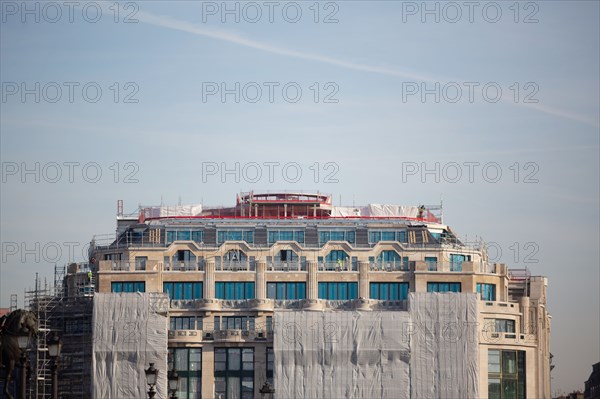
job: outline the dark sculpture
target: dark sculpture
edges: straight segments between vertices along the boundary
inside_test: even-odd
[[[32,312],[22,309],[18,309],[0,318],[0,363],[4,368],[5,372],[4,393],[7,398],[14,399],[9,390],[12,373],[17,363],[21,357],[21,351],[18,345],[17,336],[28,334],[30,338],[37,333],[37,320],[35,316]]]

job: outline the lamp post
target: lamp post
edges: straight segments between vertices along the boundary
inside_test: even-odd
[[[150,367],[149,368],[145,370],[146,380],[147,378],[147,383],[150,387],[148,393],[149,398],[152,399],[156,395],[155,386],[156,385],[158,372],[159,370],[154,367],[154,363],[150,363]]]
[[[176,395],[179,388],[179,377],[177,371],[173,368],[168,374],[168,388],[171,393],[171,395],[170,399],[178,399]]]
[[[275,390],[273,386],[267,381],[263,384],[263,385],[259,391],[261,393],[261,397],[263,397],[264,399],[265,394],[270,394],[271,396],[270,396],[272,399],[272,395],[275,393]]]
[[[21,373],[20,399],[26,399],[26,392],[27,372],[26,368],[27,364],[27,360],[26,351],[29,346],[30,337],[28,333],[22,333],[17,336],[18,346],[21,351],[20,361]]]
[[[62,342],[60,338],[54,333],[52,337],[48,338],[47,344],[49,355],[52,360],[51,370],[52,372],[52,399],[58,399],[58,360],[62,347]]]

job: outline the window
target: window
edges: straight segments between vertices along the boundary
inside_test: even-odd
[[[229,398],[254,399],[254,348],[215,348],[215,397]]]
[[[304,243],[304,230],[268,230],[268,241],[269,245],[279,241],[295,241],[299,243]]]
[[[427,282],[427,292],[436,292],[440,293],[451,292],[461,292],[461,283],[455,283],[457,282],[452,283],[440,282]]]
[[[116,293],[126,293],[145,292],[145,282],[111,282],[111,292]]]
[[[175,395],[180,399],[197,399],[201,398],[202,354],[202,348],[169,348],[169,369],[176,369],[179,376],[179,389]]]
[[[233,300],[254,299],[255,295],[254,282],[216,282],[215,285],[216,298],[220,299]]]
[[[331,262],[344,261],[348,259],[348,255],[345,251],[339,250],[334,250],[330,252],[329,253],[325,259],[327,262]]]
[[[247,256],[243,251],[235,249],[236,250],[231,250],[226,253],[223,257],[223,261],[228,262],[244,262],[248,260]]]
[[[507,319],[485,319],[484,327],[486,331],[493,332],[515,333],[515,320]]]
[[[323,245],[329,241],[346,241],[350,243],[355,243],[355,230],[320,230],[319,233],[319,245]]]
[[[214,321],[215,330],[234,330],[255,331],[255,317],[247,316],[215,316]]]
[[[306,282],[287,282],[283,283],[277,282],[267,282],[267,296],[269,299],[284,300],[289,300],[306,299]]]
[[[166,235],[166,241],[168,245],[175,241],[189,241],[191,240],[197,242],[203,242],[203,231],[199,230],[167,230]]]
[[[146,266],[148,259],[148,257],[146,256],[136,256],[135,259],[135,270],[146,270]]]
[[[227,241],[245,241],[248,243],[253,243],[254,239],[254,230],[220,230],[217,232],[218,244],[221,244]]]
[[[403,242],[403,243],[407,242],[406,236],[406,230],[383,230],[379,231],[369,231],[369,243],[372,244],[382,241],[392,241]]]
[[[430,271],[437,271],[437,257],[425,257],[425,261],[427,265],[427,270]]]
[[[462,270],[462,266],[463,262],[468,261],[470,261],[470,256],[468,255],[456,254],[450,254],[450,271],[453,272],[461,272]]]
[[[163,292],[169,293],[169,299],[182,300],[203,299],[203,282],[164,282],[163,285]]]
[[[170,317],[170,330],[174,331],[175,330],[202,330],[202,317],[186,316],[181,317]]]
[[[318,287],[318,291],[319,299],[334,300],[346,300],[357,299],[358,295],[358,284],[354,282],[349,283],[341,282],[319,282]]]
[[[297,255],[294,251],[290,250],[280,250],[279,255],[279,261],[282,262],[294,262],[298,260],[298,256]]]
[[[269,382],[272,386],[273,384],[273,380],[274,360],[274,352],[272,347],[267,347],[267,374],[266,372],[267,382]]]
[[[388,283],[381,283],[370,283],[370,298],[380,300],[403,300],[407,299],[408,295],[409,283],[398,283],[394,282]]]
[[[526,394],[525,351],[501,350],[488,350],[488,395],[489,399],[526,399]]]
[[[177,269],[196,270],[196,258],[195,254],[188,250],[179,250],[175,252],[172,258],[173,269]]]
[[[481,298],[482,300],[491,301],[495,301],[496,299],[495,284],[494,284],[477,283],[476,288],[477,286],[477,293],[481,294]]]
[[[397,265],[403,270],[409,270],[409,257],[401,257],[396,251],[392,250],[386,250],[381,252],[377,258],[377,262],[381,264],[390,264]]]

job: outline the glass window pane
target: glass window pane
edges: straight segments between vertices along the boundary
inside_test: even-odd
[[[228,376],[227,381],[227,388],[228,394],[227,398],[236,399],[240,398],[241,396],[241,389],[240,378],[238,377]]]
[[[245,283],[245,291],[246,289],[245,295],[245,299],[254,299],[255,295],[254,284],[253,282],[247,282],[249,283]]]
[[[405,300],[408,298],[409,284],[410,283],[402,283],[401,286],[400,290],[401,290],[400,294],[400,298],[401,300]]]
[[[329,283],[327,288],[327,299],[332,300],[338,299],[337,296],[337,284],[335,283]]]
[[[386,241],[394,241],[395,239],[395,232],[391,231],[383,231],[385,232],[381,232],[381,240]]]
[[[225,378],[223,377],[215,377],[215,393],[225,395],[226,391],[226,387]]]
[[[306,283],[302,282],[301,283],[297,283],[298,295],[297,299],[305,299],[306,295]]]
[[[228,349],[228,370],[240,370],[241,368],[241,349],[237,348],[230,348],[232,349]]]
[[[252,399],[254,396],[254,389],[253,378],[249,377],[244,377],[242,380],[242,399],[247,399],[245,398]]]
[[[186,378],[180,378],[180,383],[178,393],[178,398],[183,398],[187,399],[189,398],[188,393],[188,379]]]
[[[181,349],[177,348],[176,350],[175,348],[175,366],[177,370],[183,371],[187,371],[188,369],[188,350],[186,349]]]
[[[373,299],[379,299],[379,284],[375,283],[370,283],[370,298]]]
[[[500,379],[498,378],[488,378],[488,398],[491,399],[501,399],[501,388]]]
[[[502,354],[502,373],[505,374],[516,374],[517,370],[516,359],[516,352],[514,351],[503,351]]]
[[[191,398],[195,398],[199,397],[199,393],[201,392],[201,377],[194,377],[190,376],[189,379],[188,383],[188,387]]]
[[[502,381],[502,397],[505,398],[516,398],[517,396],[517,383],[516,379],[509,379],[503,378]]]
[[[319,299],[327,299],[327,284],[325,283],[320,283],[322,282],[318,283],[318,295]]]
[[[488,350],[488,372],[491,373],[500,373],[500,351],[496,350]]]
[[[267,286],[267,297],[270,299],[276,299],[276,283],[268,283]]]
[[[221,371],[226,369],[226,350],[224,349],[215,349],[215,369]]]
[[[388,300],[389,298],[389,285],[385,283],[384,283],[380,285],[380,299],[384,300]]]
[[[390,300],[398,300],[400,299],[399,290],[400,284],[396,283],[392,283],[391,285],[390,283],[390,296],[389,294]]]
[[[277,286],[277,297],[275,297],[279,300],[283,300],[286,299],[285,293],[285,289],[286,287],[285,283],[278,283]]]
[[[358,297],[358,284],[356,283],[349,283],[348,286],[348,299],[357,299]]]
[[[346,283],[340,283],[336,285],[338,285],[338,288],[337,299],[343,300],[347,300],[348,298],[348,284]]]

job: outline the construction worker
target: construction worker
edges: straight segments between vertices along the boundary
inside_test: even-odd
[[[342,259],[337,258],[339,259],[337,261],[339,270],[342,270]]]
[[[422,219],[425,210],[425,206],[424,205],[420,205],[418,208],[418,214],[417,219]]]
[[[93,275],[91,270],[89,270],[87,274],[88,278],[88,279],[91,283]]]

